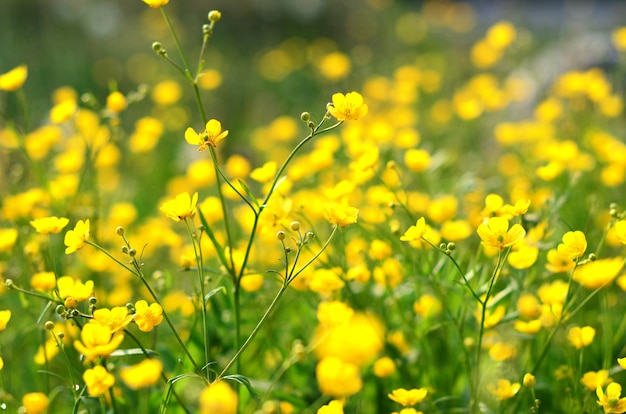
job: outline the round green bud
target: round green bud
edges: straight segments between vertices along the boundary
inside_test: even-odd
[[[116,228],[116,234],[120,236],[123,236],[125,234],[125,230],[124,227],[120,226],[119,226],[117,227]]]
[[[127,245],[126,247],[125,245],[121,247],[121,252],[125,254],[128,254],[129,253],[129,249]]]
[[[290,227],[292,231],[298,231],[300,228],[300,222],[296,221],[292,221],[290,224]]]
[[[300,119],[305,122],[309,122],[311,117],[309,112],[302,112],[300,116]]]
[[[135,257],[137,252],[136,249],[132,248],[130,248],[129,250],[128,248],[128,252],[129,256],[134,257]]]
[[[51,321],[46,321],[44,325],[44,326],[46,330],[50,331],[54,329],[54,323]]]
[[[155,52],[160,53],[163,49],[163,47],[161,43],[159,42],[155,42],[152,44],[152,48]]]
[[[55,311],[58,315],[62,315],[64,314],[66,310],[64,305],[59,304],[55,309]]]
[[[211,10],[208,14],[208,20],[213,23],[214,23],[220,20],[221,18],[221,12],[220,12],[217,10]]]
[[[280,230],[276,233],[277,240],[278,239],[280,241],[284,240],[286,237],[286,233],[284,231]]]
[[[595,261],[597,259],[597,255],[595,253],[591,253],[588,255],[588,259],[591,261]]]
[[[457,245],[453,242],[449,242],[446,247],[447,247],[447,249],[451,251],[455,250],[456,246]]]
[[[97,298],[93,296],[89,298],[88,301],[89,304],[94,305],[97,303]]]

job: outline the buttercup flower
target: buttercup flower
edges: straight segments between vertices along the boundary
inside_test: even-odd
[[[587,247],[587,243],[584,232],[579,231],[569,231],[563,235],[562,239],[562,243],[557,246],[557,252],[571,259],[575,259],[583,255]]]
[[[316,374],[320,390],[325,394],[337,398],[343,398],[355,394],[361,390],[363,384],[360,375],[358,367],[353,364],[344,362],[338,358],[332,357],[326,357],[319,362],[316,369]]]
[[[21,65],[5,73],[0,75],[0,90],[9,91],[15,91],[21,87],[25,82],[28,74],[27,65]]]
[[[69,218],[60,218],[52,216],[53,217],[46,217],[37,219],[30,221],[31,226],[34,227],[37,232],[43,234],[59,233],[69,222]]]
[[[501,250],[514,244],[523,239],[526,233],[523,227],[518,224],[514,224],[509,230],[509,221],[503,217],[492,217],[485,224],[481,224],[476,231],[481,239],[481,243],[484,247]]]
[[[115,91],[108,95],[106,102],[107,109],[115,113],[118,113],[124,110],[127,106],[127,102],[125,97],[120,91]]]
[[[393,392],[387,395],[390,399],[404,406],[411,406],[421,402],[425,399],[428,393],[427,389],[423,388],[407,390],[403,388],[399,388],[392,391]]]
[[[0,311],[0,331],[1,331],[5,330],[8,323],[12,315],[11,310],[4,310]]]
[[[152,303],[149,307],[145,300],[140,300],[135,303],[135,309],[134,320],[141,331],[148,332],[152,330],[154,326],[160,325],[163,319],[162,311],[163,313],[162,307],[157,303]]]
[[[615,223],[614,228],[615,235],[618,241],[623,244],[626,244],[626,220],[620,220]]]
[[[613,381],[609,376],[609,370],[600,370],[596,372],[590,371],[585,373],[581,379],[581,383],[591,391],[595,391],[598,387],[602,387]]]
[[[135,365],[122,368],[120,372],[120,377],[129,388],[136,389],[148,387],[154,385],[161,377],[161,373],[163,369],[163,365],[159,360],[151,358],[152,359],[146,359]]]
[[[363,97],[357,92],[350,92],[345,95],[341,93],[336,93],[332,95],[332,103],[327,106],[328,112],[339,121],[353,120],[357,120],[365,116],[368,111],[368,106],[363,101]]]
[[[343,405],[342,401],[337,400],[333,400],[328,403],[328,404],[323,406],[318,409],[317,414],[344,414]]]
[[[590,345],[593,341],[595,334],[595,329],[589,326],[583,327],[574,327],[569,330],[568,335],[568,340],[575,348],[579,349],[586,346]]]
[[[85,242],[89,239],[90,235],[90,226],[89,219],[85,220],[86,221],[79,220],[76,224],[73,230],[67,231],[65,235],[64,242],[66,246],[65,254],[70,254],[82,248]]]
[[[29,414],[40,414],[45,413],[49,405],[49,401],[47,396],[40,392],[32,392],[24,395],[22,399],[22,404],[26,413]]]
[[[425,217],[421,217],[417,220],[416,225],[410,227],[400,238],[401,241],[413,241],[420,240],[423,236],[426,230]]]
[[[605,413],[613,413],[618,414],[626,412],[626,398],[620,398],[622,389],[621,385],[612,381],[607,387],[605,394],[601,386],[597,386],[596,392],[598,399],[597,403],[603,407]]]
[[[98,323],[88,323],[81,329],[81,341],[78,340],[74,341],[74,346],[78,352],[84,355],[86,362],[90,362],[99,357],[106,357],[116,350],[122,342],[124,338],[124,334],[118,332],[112,335],[111,329],[107,326],[102,325]]]
[[[112,334],[123,329],[131,323],[133,316],[129,313],[127,308],[123,306],[115,307],[110,309],[106,308],[96,309],[93,313],[93,322],[110,327]]]
[[[504,400],[509,399],[515,396],[521,387],[520,383],[512,383],[508,380],[504,379],[499,379],[496,385],[490,383],[487,387],[489,392],[493,394],[498,400]]]
[[[0,252],[9,251],[13,248],[17,240],[18,234],[18,230],[13,228],[8,228],[6,229],[0,228]]]
[[[226,130],[222,131],[222,127],[220,121],[212,119],[206,123],[204,131],[197,133],[193,128],[189,127],[185,132],[185,140],[192,145],[198,145],[198,151],[202,151],[206,150],[208,146],[212,147],[216,147],[218,142],[225,138],[230,131]]]
[[[90,280],[84,283],[70,276],[63,276],[56,281],[60,299],[65,299],[69,297],[73,298],[78,301],[83,301],[88,299],[93,294],[94,286],[94,282]]]
[[[153,8],[158,8],[163,6],[169,3],[169,0],[143,0],[146,4]]]
[[[166,201],[160,208],[160,211],[164,213],[168,217],[175,221],[179,221],[188,217],[190,218],[194,216],[196,211],[196,206],[198,198],[198,193],[196,192],[191,198],[188,192],[177,195],[175,199]]]
[[[88,394],[93,397],[99,396],[105,394],[115,383],[115,377],[102,366],[99,365],[87,370],[83,374],[83,379],[87,387]]]
[[[200,410],[201,414],[232,414],[236,413],[238,404],[238,395],[225,381],[218,381],[212,383],[204,389],[200,395]]]
[[[337,224],[341,226],[341,227],[345,227],[351,224],[355,224],[357,221],[359,209],[341,204],[336,203],[332,203],[324,206],[324,213],[327,220],[332,224]]]

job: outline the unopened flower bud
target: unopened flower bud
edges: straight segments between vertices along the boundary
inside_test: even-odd
[[[65,308],[73,309],[78,305],[78,301],[77,299],[70,296],[66,298],[64,304]]]
[[[589,261],[595,261],[597,259],[597,255],[594,253],[590,253],[588,256]]]
[[[277,240],[278,239],[280,241],[284,240],[286,236],[286,233],[284,231],[280,230],[276,233]]]
[[[160,53],[163,49],[162,44],[159,42],[155,42],[152,44],[152,48],[155,52]]]
[[[128,248],[128,252],[129,256],[134,257],[135,257],[137,252],[136,249],[132,248],[130,248],[129,250]]]
[[[523,385],[526,387],[533,387],[536,383],[536,381],[535,376],[530,373],[526,373],[523,378]]]
[[[202,31],[204,35],[209,35],[211,33],[211,29],[210,25],[206,24],[205,23],[202,27]]]
[[[97,298],[93,296],[88,299],[89,304],[94,305],[97,303]]]
[[[125,230],[124,227],[120,226],[119,226],[117,227],[116,228],[116,234],[120,236],[123,236],[125,234]]]
[[[46,321],[44,325],[44,326],[46,330],[50,331],[54,329],[54,323],[51,321]]]
[[[62,315],[64,314],[66,310],[64,305],[57,305],[56,309],[55,307],[55,311],[58,315]]]
[[[305,122],[309,122],[310,120],[310,113],[308,112],[302,112],[300,116],[300,119]]]
[[[214,23],[220,20],[221,18],[221,12],[217,10],[211,10],[208,14],[208,20],[213,23]]]
[[[456,244],[453,242],[449,242],[446,247],[447,247],[447,250],[454,251],[456,247]]]
[[[290,227],[292,231],[298,231],[300,228],[300,222],[296,221],[294,221],[290,223]]]
[[[124,245],[124,246],[121,247],[121,249],[122,253],[127,254],[129,253],[129,249],[128,247]]]

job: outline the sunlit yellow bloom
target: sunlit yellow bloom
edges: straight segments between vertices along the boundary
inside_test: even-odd
[[[498,305],[494,310],[488,309],[485,313],[484,327],[487,329],[495,326],[501,321],[504,316],[506,312],[506,308],[502,305]],[[482,317],[482,307],[479,307],[475,313],[475,317],[480,324]]]
[[[609,375],[609,370],[601,370],[596,372],[592,371],[586,372],[581,379],[581,383],[591,391],[595,390],[599,387],[603,387],[612,381]]]
[[[225,381],[218,381],[212,383],[204,389],[200,395],[200,410],[201,414],[234,414],[237,412],[238,400],[238,395]]]
[[[495,361],[502,361],[507,360],[513,358],[517,355],[517,350],[515,346],[502,342],[496,342],[489,350],[489,357]]]
[[[49,291],[53,289],[56,285],[57,281],[54,273],[52,272],[38,272],[32,276],[30,280],[30,284],[34,289],[42,291]]]
[[[60,298],[65,299],[71,297],[79,301],[87,300],[93,294],[94,286],[94,282],[90,280],[84,283],[70,276],[62,276],[57,281],[57,286]]]
[[[160,211],[173,220],[178,221],[182,220],[188,217],[190,218],[194,216],[196,211],[196,206],[198,198],[198,192],[194,193],[192,197],[186,192],[179,194],[173,200],[169,200],[162,204]]]
[[[60,218],[52,216],[53,217],[47,217],[36,219],[29,222],[34,227],[37,232],[42,234],[59,233],[69,222],[69,218]]]
[[[344,414],[343,406],[343,402],[339,400],[333,400],[328,403],[328,404],[323,406],[318,409],[317,414]]]
[[[162,308],[158,303],[153,303],[148,306],[147,302],[144,300],[140,300],[135,303],[135,309],[134,320],[141,331],[148,332],[163,321]]]
[[[626,51],[626,26],[622,27],[620,27],[615,29],[612,33],[611,38],[613,43],[615,47],[618,51]]]
[[[255,169],[250,172],[250,178],[258,182],[264,183],[270,181],[275,176],[277,169],[277,165],[275,161],[271,161],[266,163],[261,167]]]
[[[508,263],[513,267],[517,269],[527,269],[531,267],[536,261],[538,257],[539,249],[535,246],[530,246],[524,243],[520,243],[514,247],[507,258]]]
[[[590,345],[592,343],[595,336],[595,328],[588,326],[580,327],[576,326],[571,328],[568,333],[568,340],[575,348],[579,349],[586,346]]]
[[[430,167],[431,163],[431,157],[429,152],[423,149],[417,149],[413,148],[406,151],[404,155],[404,162],[408,169],[414,172],[421,172],[426,170]]]
[[[93,397],[104,395],[115,383],[115,377],[110,373],[101,365],[98,365],[93,368],[87,370],[83,374],[83,379],[87,387],[88,394]]]
[[[523,385],[526,387],[532,387],[536,384],[536,380],[535,376],[530,373],[526,373],[523,378]]]
[[[0,252],[8,251],[12,250],[13,246],[14,246],[18,236],[18,230],[13,228],[9,228],[5,229],[0,228]]]
[[[403,388],[399,388],[392,391],[388,396],[392,400],[404,406],[411,406],[419,403],[425,399],[428,393],[428,390],[424,388],[414,389],[407,390]]]
[[[22,404],[24,408],[24,412],[27,414],[41,414],[45,413],[49,405],[49,401],[47,396],[40,392],[34,392],[25,394],[22,398]]]
[[[337,224],[343,227],[356,223],[357,221],[359,211],[357,208],[351,207],[347,205],[336,203],[331,203],[324,206],[324,213],[327,220],[332,224]]]
[[[626,220],[620,220],[615,223],[614,228],[614,234],[618,241],[623,244],[626,244]]]
[[[605,413],[613,413],[618,414],[626,412],[626,398],[620,398],[622,389],[621,385],[612,381],[607,387],[605,394],[601,386],[597,386],[596,392],[598,399],[597,403],[603,407]]]
[[[626,369],[626,357],[622,358],[618,358],[617,361],[621,368]]]
[[[490,383],[487,387],[488,391],[492,394],[499,400],[504,400],[512,398],[515,396],[521,387],[519,383],[512,383],[508,380],[504,379],[499,379],[496,385]]]
[[[316,371],[317,380],[321,391],[325,394],[335,398],[343,398],[355,394],[360,391],[363,385],[358,366],[345,362],[335,357],[325,357],[317,364]]]
[[[576,282],[589,289],[596,289],[609,284],[619,275],[623,265],[624,258],[619,256],[610,258],[597,260],[588,263],[576,269],[573,278]]]
[[[5,330],[8,323],[11,318],[12,314],[11,310],[3,310],[1,311],[0,312],[0,331],[1,331]]]
[[[98,323],[88,323],[82,328],[80,336],[81,340],[74,341],[74,346],[78,352],[85,356],[85,361],[90,362],[99,357],[106,357],[116,350],[122,342],[124,338],[124,334],[120,332],[113,334],[108,326],[101,325]]]
[[[124,110],[127,106],[127,102],[125,97],[120,91],[115,91],[108,95],[106,102],[107,109],[115,113],[118,113]]]
[[[562,239],[562,243],[557,246],[557,251],[561,254],[571,259],[575,259],[583,255],[587,247],[587,243],[585,235],[582,231],[569,231],[563,235]]]
[[[354,314],[354,310],[341,301],[323,301],[318,305],[317,316],[319,323],[325,326],[334,328],[349,322]]]
[[[222,131],[222,127],[220,121],[212,119],[206,123],[204,131],[197,133],[193,128],[189,127],[185,132],[185,140],[191,145],[198,145],[198,151],[203,151],[207,149],[207,147],[216,147],[218,142],[225,138],[230,131],[226,130]]]
[[[506,21],[502,21],[495,24],[489,28],[485,37],[487,42],[496,49],[501,49],[505,48],[509,45],[515,40],[516,36],[516,30],[512,23]]]
[[[133,318],[131,314],[129,314],[128,309],[124,306],[118,306],[110,309],[104,308],[96,309],[93,313],[93,321],[109,327],[113,333],[123,329],[130,324]]]
[[[73,230],[68,230],[65,235],[64,242],[66,247],[65,254],[70,254],[82,248],[85,242],[89,240],[90,234],[90,226],[89,219],[85,220],[86,221],[79,220],[76,224]]]
[[[146,4],[153,8],[157,8],[165,5],[169,3],[169,0],[143,0]]]
[[[561,253],[556,249],[550,249],[547,254],[547,258],[546,269],[554,273],[561,273],[566,272],[570,270],[575,266],[575,262],[570,259],[566,254]]]
[[[138,389],[148,387],[154,385],[161,377],[163,366],[159,360],[151,358],[144,360],[138,364],[131,366],[125,367],[120,370],[120,376],[123,382],[131,389]]]
[[[537,319],[526,322],[520,320],[516,320],[514,324],[514,329],[519,332],[530,335],[535,334],[541,330],[542,326],[542,322],[540,319]]]
[[[28,74],[28,70],[26,65],[21,65],[3,74],[0,74],[0,90],[9,91],[15,91],[20,88],[26,80]]]
[[[396,372],[396,365],[394,361],[389,357],[384,356],[378,359],[374,362],[372,370],[377,377],[382,378],[387,377],[391,375]]]
[[[481,239],[481,244],[488,248],[501,250],[518,242],[524,238],[526,232],[520,224],[514,224],[509,230],[509,221],[503,217],[492,217],[484,224],[482,224],[478,227],[477,232]]]
[[[340,52],[332,52],[322,57],[317,63],[317,65],[322,75],[328,79],[334,81],[344,78],[350,72],[351,66],[351,62],[348,56]]]
[[[442,309],[442,305],[439,299],[432,295],[428,294],[425,294],[421,296],[414,302],[413,306],[413,310],[419,315],[423,318],[431,317],[440,314]]]
[[[423,237],[426,230],[425,217],[421,217],[417,220],[416,225],[410,227],[400,238],[401,241],[414,241],[419,240]]]
[[[341,93],[336,93],[332,95],[332,103],[327,106],[328,112],[339,121],[353,120],[357,120],[365,116],[368,111],[368,106],[363,101],[363,97],[357,92],[350,92],[345,95]]]

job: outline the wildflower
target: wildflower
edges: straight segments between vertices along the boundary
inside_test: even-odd
[[[94,366],[94,368],[88,369],[83,373],[83,379],[87,387],[88,394],[93,397],[100,396],[106,393],[115,383],[115,377],[110,373],[101,365]]]
[[[174,200],[169,200],[162,204],[160,211],[173,220],[178,221],[182,220],[188,217],[190,218],[195,215],[198,196],[197,191],[191,198],[187,191],[176,196]]]
[[[507,258],[508,263],[513,267],[517,269],[526,269],[531,267],[536,261],[538,256],[539,250],[536,246],[530,246],[524,243],[520,243],[514,247]]]
[[[408,169],[414,172],[421,172],[426,170],[430,166],[432,161],[429,152],[425,150],[412,148],[412,149],[407,150],[404,156],[404,162]]]
[[[342,53],[338,52],[332,52],[322,57],[317,63],[318,68],[322,75],[329,80],[334,81],[341,79],[348,75],[351,69],[351,63],[349,57]]]
[[[120,376],[123,382],[130,388],[134,390],[151,386],[155,384],[160,379],[163,368],[162,363],[158,360],[151,358],[144,360],[138,364],[131,366],[125,367],[120,370]]]
[[[442,304],[435,296],[428,294],[423,294],[419,299],[414,302],[413,307],[414,312],[424,318],[435,316],[441,313],[442,308]]]
[[[492,394],[499,400],[504,400],[512,398],[515,396],[521,387],[520,383],[512,383],[506,379],[499,379],[496,385],[490,383],[487,387],[488,391]]]
[[[595,334],[595,329],[589,326],[581,327],[576,326],[570,329],[568,333],[568,341],[577,349],[587,346],[591,344],[594,338]]]
[[[618,358],[617,361],[620,366],[622,369],[626,369],[626,357],[624,358]]]
[[[339,121],[353,120],[357,120],[365,116],[368,111],[368,106],[363,101],[363,97],[357,92],[350,92],[345,95],[341,93],[336,93],[332,95],[332,104],[328,104],[327,107],[328,112]]]
[[[336,327],[348,323],[354,314],[354,310],[341,301],[325,301],[318,304],[317,315],[318,320],[323,326]]]
[[[4,361],[0,356],[0,372],[4,367]]]
[[[503,318],[506,312],[506,308],[502,305],[498,305],[495,310],[487,309],[485,315],[485,319],[483,324],[486,329],[496,326]],[[479,306],[475,313],[475,317],[480,324],[482,317],[482,307]]]
[[[556,273],[561,273],[566,272],[572,269],[576,264],[565,254],[560,252],[556,249],[550,249],[547,254],[547,258],[546,269],[551,272]]]
[[[207,386],[200,395],[200,410],[201,414],[232,414],[236,413],[238,404],[238,398],[237,394],[228,384],[223,381],[216,381]]]
[[[580,231],[569,231],[563,235],[562,239],[562,243],[557,246],[557,252],[571,259],[577,259],[583,255],[587,247],[587,242],[584,233]]]
[[[606,388],[606,395],[601,386],[597,386],[596,392],[598,399],[597,403],[603,407],[605,413],[617,413],[617,414],[626,412],[626,398],[620,398],[622,389],[621,385],[612,381]]]
[[[141,331],[148,332],[163,321],[162,308],[158,303],[152,303],[149,307],[145,300],[140,300],[135,303],[135,309],[134,320]]]
[[[0,252],[11,251],[17,240],[18,234],[18,230],[13,228],[5,229],[0,228]]]
[[[206,123],[204,131],[197,133],[193,128],[189,127],[185,132],[185,140],[191,145],[198,145],[198,151],[202,151],[206,150],[208,146],[212,147],[216,147],[218,142],[225,138],[230,131],[226,130],[222,131],[221,123],[218,120],[212,119]]]
[[[108,110],[114,113],[118,113],[122,111],[127,107],[127,103],[126,99],[122,93],[118,91],[115,91],[108,95],[106,101],[106,105]]]
[[[250,172],[250,178],[258,182],[263,183],[269,182],[275,175],[277,170],[277,165],[275,161],[271,161],[266,163],[261,167],[255,169]]]
[[[423,388],[407,390],[403,388],[399,388],[392,391],[393,392],[387,395],[390,399],[404,406],[412,406],[424,400],[428,393],[427,389]]]
[[[52,216],[53,217],[47,217],[36,219],[29,222],[35,229],[39,233],[44,234],[59,233],[69,222],[69,218],[60,218]]]
[[[536,384],[536,380],[535,376],[530,373],[526,373],[523,378],[523,385],[526,387],[532,387]]]
[[[88,241],[90,234],[90,228],[89,219],[85,220],[86,221],[79,220],[76,224],[73,230],[68,230],[65,235],[64,242],[66,246],[65,254],[70,254],[82,248],[87,240]]]
[[[489,350],[489,355],[492,360],[497,361],[502,361],[507,360],[513,358],[517,355],[517,350],[515,346],[501,342],[496,342]]]
[[[122,330],[129,325],[133,318],[131,314],[129,314],[128,309],[124,306],[118,306],[110,309],[106,308],[97,309],[93,313],[94,318],[92,321],[109,327],[112,333]]]
[[[418,241],[423,237],[426,230],[425,217],[421,217],[417,220],[416,225],[410,227],[400,238],[401,241]]]
[[[28,74],[27,65],[21,65],[3,74],[0,74],[0,90],[9,91],[15,91],[23,85],[26,80]]]
[[[514,329],[518,332],[531,335],[532,334],[536,334],[541,329],[542,325],[542,321],[540,319],[536,319],[527,322],[519,320],[516,320],[514,324]]]
[[[78,301],[85,301],[93,294],[94,286],[94,282],[90,280],[84,283],[70,276],[62,276],[57,281],[57,287],[60,299],[66,299],[70,297],[75,299]]]
[[[478,227],[477,232],[481,239],[481,244],[487,248],[497,249],[501,250],[518,242],[524,238],[525,234],[524,228],[518,224],[514,224],[509,230],[509,221],[503,217],[492,217],[484,224],[482,224]]]
[[[41,414],[45,413],[49,405],[49,401],[47,396],[40,392],[33,392],[25,394],[22,398],[22,403],[25,413],[30,414]]]
[[[317,414],[344,414],[343,406],[343,402],[339,400],[333,400],[328,403],[328,404],[323,406],[318,409]]]
[[[609,376],[609,370],[600,370],[596,372],[590,371],[585,373],[581,379],[581,383],[591,391],[595,391],[598,387],[602,387],[613,381]]]
[[[621,27],[617,28],[612,32],[611,36],[612,42],[617,50],[620,51],[626,51],[626,25],[625,27]]]
[[[615,223],[614,228],[614,232],[615,236],[620,243],[625,244],[626,244],[626,220],[620,220]]]
[[[385,356],[378,359],[374,362],[373,367],[373,371],[376,376],[380,378],[388,377],[393,374],[396,370],[396,365],[394,361],[389,357]]]
[[[0,331],[1,331],[5,330],[8,323],[11,318],[12,314],[11,310],[3,310],[1,311],[0,312]]]
[[[124,334],[120,332],[112,334],[111,329],[107,326],[102,325],[98,323],[89,323],[82,328],[80,336],[82,341],[74,340],[74,346],[78,352],[84,355],[86,363],[93,361],[98,357],[106,357],[116,350],[122,342],[124,338]]]
[[[327,220],[332,224],[337,224],[343,227],[356,223],[357,221],[359,210],[356,208],[341,204],[336,203],[332,203],[324,206],[324,213]]]
[[[316,371],[317,380],[321,391],[325,394],[337,398],[343,398],[355,394],[360,391],[363,385],[360,375],[358,367],[351,363],[345,362],[338,358],[330,356],[324,358],[317,364]]]
[[[153,8],[158,8],[163,6],[169,3],[169,0],[143,0],[146,4]]]
[[[574,274],[573,279],[583,286],[589,289],[596,289],[611,283],[619,274],[622,268],[624,259],[618,256],[618,257],[596,260],[578,268]]]

